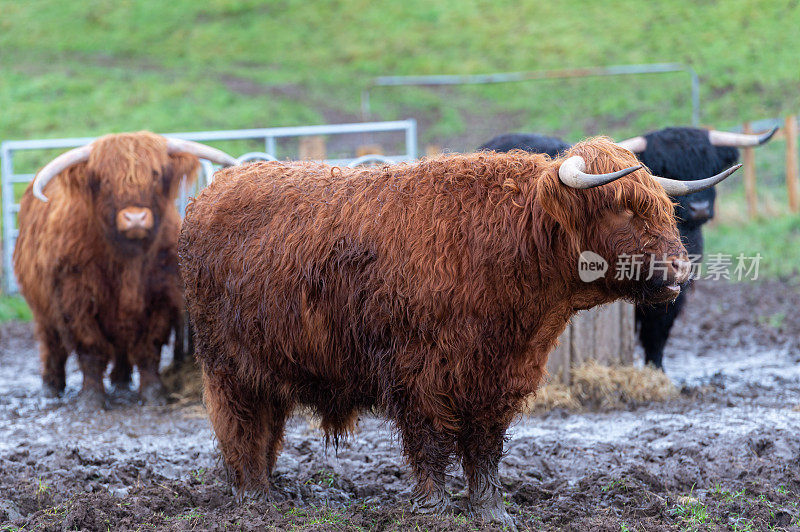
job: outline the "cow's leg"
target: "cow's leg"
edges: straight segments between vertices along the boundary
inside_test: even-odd
[[[514,522],[504,506],[502,489],[498,474],[498,466],[502,455],[504,436],[508,424],[502,423],[485,426],[477,424],[466,423],[459,434],[458,445],[462,460],[462,464],[469,487],[469,502],[470,512],[475,518],[488,522],[497,522],[514,529]]]
[[[56,328],[44,325],[37,322],[36,329],[36,336],[39,342],[40,350],[40,356],[42,364],[42,375],[43,393],[48,397],[57,397],[64,391],[66,383],[65,366],[69,354],[64,345],[60,337]]]
[[[164,405],[167,401],[166,390],[160,378],[159,370],[162,347],[168,343],[170,334],[175,322],[176,313],[169,306],[156,307],[146,316],[147,324],[144,337],[139,339],[131,349],[130,358],[139,371],[140,385],[139,394],[141,402],[145,404]]]
[[[401,433],[404,452],[411,466],[416,479],[414,510],[423,513],[443,513],[452,510],[452,503],[445,486],[446,470],[455,451],[455,440],[452,434],[438,429],[421,414],[422,410],[411,406],[397,419],[397,426]]]
[[[128,357],[126,350],[119,348],[115,350],[114,363],[110,376],[110,381],[115,388],[126,389],[130,387],[132,376],[132,366]]]
[[[98,286],[86,283],[85,279],[101,279],[100,273],[94,270],[91,264],[82,264],[62,267],[66,275],[57,277],[55,293],[53,297],[62,314],[58,329],[65,346],[72,348],[77,354],[79,366],[83,375],[83,384],[78,399],[78,407],[87,411],[95,411],[107,407],[103,379],[105,370],[114,353],[114,346],[110,343],[97,318],[98,314],[101,310],[97,307],[97,301],[101,299],[97,292]],[[81,275],[73,274],[77,270]]]
[[[181,366],[184,362],[186,358],[186,350],[185,346],[186,342],[186,333],[188,322],[183,313],[179,313],[174,324],[175,339],[173,349],[173,360],[172,365],[176,368]]]
[[[139,392],[140,400],[143,404],[158,405],[162,405],[166,404],[167,394],[159,374],[159,370],[161,349],[163,344],[161,340],[155,341],[150,340],[137,346],[133,351],[133,360],[139,372],[140,385]]]
[[[281,444],[288,405],[281,406],[279,402],[270,400],[239,380],[234,371],[219,369],[210,370],[204,366],[203,372],[205,404],[230,478],[235,496],[238,502],[248,498],[265,495],[269,490],[269,475],[277,457]]]
[[[104,352],[100,352],[88,346],[78,344],[77,348],[78,362],[83,375],[83,381],[81,390],[78,399],[78,407],[82,410],[91,412],[101,410],[107,408],[103,378],[110,356]]]
[[[638,324],[638,332],[639,340],[645,352],[645,364],[650,364],[659,369],[663,369],[663,351],[667,341],[668,333],[665,323],[666,315],[666,309],[647,305],[638,305],[636,309],[636,316]]]
[[[132,380],[132,366],[127,349],[116,347],[114,359],[114,364],[110,373],[111,388],[110,393],[118,399],[126,403],[136,402],[138,396],[137,392],[131,388]]]
[[[655,306],[641,304],[636,306],[636,317],[638,324],[640,342],[645,352],[645,364],[651,364],[659,369],[663,369],[663,354],[671,329],[685,302],[685,293],[682,291],[674,302]]]
[[[268,479],[270,476],[283,445],[284,433],[286,421],[294,405],[284,403],[276,399],[270,400],[266,400],[265,403],[269,407],[267,423],[267,430],[268,436],[266,462],[266,473]]]

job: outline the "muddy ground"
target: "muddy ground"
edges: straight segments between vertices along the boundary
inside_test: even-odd
[[[520,529],[625,530],[729,529],[734,530],[800,530],[800,290],[799,281],[731,284],[707,282],[698,286],[665,356],[666,371],[681,388],[681,394],[670,402],[631,406],[627,411],[554,412],[520,418],[511,431],[501,472],[510,511]],[[67,395],[61,400],[45,400],[40,393],[37,353],[29,324],[10,324],[0,331],[0,516],[0,530],[130,530],[325,529],[329,530],[486,529],[460,515],[442,518],[411,514],[409,503],[411,480],[390,427],[377,418],[362,419],[357,435],[337,449],[325,449],[317,431],[301,416],[292,421],[273,476],[275,501],[234,504],[217,457],[210,429],[201,404],[179,403],[164,407],[143,407],[118,399],[111,410],[87,418],[72,408],[81,377],[71,360]],[[463,481],[455,470],[450,485],[457,501],[463,501]]]

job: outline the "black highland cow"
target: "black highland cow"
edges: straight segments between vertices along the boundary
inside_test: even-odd
[[[549,155],[551,158],[555,158],[569,150],[573,146],[556,137],[533,134],[510,133],[497,136],[481,146],[478,150],[501,152],[506,152],[516,149],[520,149],[533,153],[541,153]]]

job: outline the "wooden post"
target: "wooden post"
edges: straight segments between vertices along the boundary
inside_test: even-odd
[[[301,137],[299,141],[299,159],[304,160],[324,160],[326,157],[326,147],[324,137],[320,136],[310,136],[306,137]]]
[[[799,172],[798,165],[798,128],[797,115],[786,116],[784,129],[786,138],[786,183],[788,195],[788,199],[790,211],[795,213],[800,210],[800,194],[798,191]]]
[[[564,332],[559,339],[559,344],[549,355],[546,367],[551,382],[559,382],[569,386],[571,378],[571,361],[570,356],[572,336],[572,325],[568,324]]]
[[[747,204],[748,215],[751,219],[757,217],[757,200],[756,181],[754,151],[752,147],[743,148],[744,179],[745,193]],[[744,133],[752,134],[752,128],[749,122],[746,122],[743,127]]]
[[[634,365],[636,337],[635,328],[635,305],[625,302],[618,302],[615,304],[619,306],[621,328],[620,359],[622,365]]]
[[[570,358],[570,362],[572,366],[579,366],[585,363],[589,360],[597,360],[596,350],[595,329],[594,325],[597,314],[603,310],[599,307],[589,309],[581,311],[573,317],[572,324],[572,332]]]
[[[559,344],[549,355],[546,368],[552,382],[559,382],[570,385],[571,368],[585,364],[588,360],[593,360],[602,365],[633,364],[635,351],[634,308],[632,304],[620,301],[604,306],[582,311],[575,315],[559,339]]]

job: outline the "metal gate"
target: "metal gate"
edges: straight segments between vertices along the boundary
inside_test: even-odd
[[[384,162],[414,161],[417,157],[417,135],[416,120],[410,119],[399,121],[289,127],[179,133],[169,134],[164,136],[203,142],[246,140],[257,140],[263,142],[264,152],[248,152],[239,158],[240,162],[262,158],[275,159],[276,141],[281,138],[351,134],[370,134],[386,132],[404,132],[404,152],[392,155],[368,155],[350,158],[326,159],[325,163],[341,166],[362,164],[373,161]],[[14,157],[21,152],[72,148],[85,145],[93,141],[96,137],[6,141],[0,144],[0,172],[2,176],[3,264],[3,283],[6,293],[14,293],[18,291],[13,272],[12,255],[18,234],[17,217],[19,206],[16,196],[15,185],[29,183],[36,174],[15,172]],[[197,180],[201,187],[215,170],[209,161],[202,162],[203,173]],[[190,192],[183,188],[178,201],[182,213]]]

